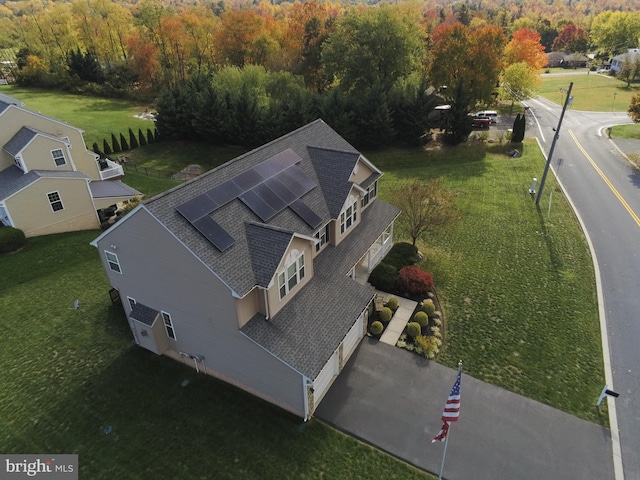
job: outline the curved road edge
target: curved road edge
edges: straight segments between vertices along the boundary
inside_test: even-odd
[[[556,172],[554,165],[550,165],[552,171],[579,222],[588,244],[593,262],[595,274],[596,286],[599,314],[604,367],[606,384],[611,386],[613,383],[613,376],[611,363],[606,315],[602,290],[600,270],[596,254],[590,237],[583,221],[575,205]],[[607,403],[609,415],[615,480],[624,480],[624,476],[617,418],[615,403],[612,397],[607,396]],[[536,141],[541,152],[546,161],[548,158],[538,137],[536,136]]]

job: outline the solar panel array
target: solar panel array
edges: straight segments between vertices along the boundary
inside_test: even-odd
[[[263,221],[267,221],[288,206],[312,228],[317,228],[323,220],[299,199],[316,186],[315,181],[304,173],[296,164],[302,160],[293,150],[288,149],[198,196],[178,206],[177,211],[186,219],[218,249],[222,252],[235,243],[233,237],[208,215],[233,200],[238,198]]]

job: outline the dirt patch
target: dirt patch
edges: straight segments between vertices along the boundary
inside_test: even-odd
[[[188,180],[196,177],[202,174],[205,170],[201,165],[197,164],[190,164],[179,172],[173,175],[172,174],[172,179],[181,180]]]

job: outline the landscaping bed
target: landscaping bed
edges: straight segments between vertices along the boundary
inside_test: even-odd
[[[424,356],[429,359],[435,359],[439,353],[443,343],[444,333],[444,323],[442,314],[436,293],[432,291],[424,300],[418,303],[411,317],[411,318],[397,342],[396,346],[416,353]]]

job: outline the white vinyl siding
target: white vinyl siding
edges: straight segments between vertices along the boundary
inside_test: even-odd
[[[57,149],[52,151],[51,150],[51,154],[53,159],[56,166],[62,166],[66,165],[66,160],[62,149]]]
[[[161,312],[167,336],[172,340],[176,340],[176,338],[175,331],[173,326],[171,317],[169,313],[162,311],[164,312]]]
[[[63,203],[62,203],[60,195],[58,191],[54,191],[47,194],[47,197],[51,206],[53,212],[56,212],[64,209]]]
[[[121,268],[116,254],[108,251],[105,251],[105,257],[107,261],[109,267],[111,271],[122,274]]]

